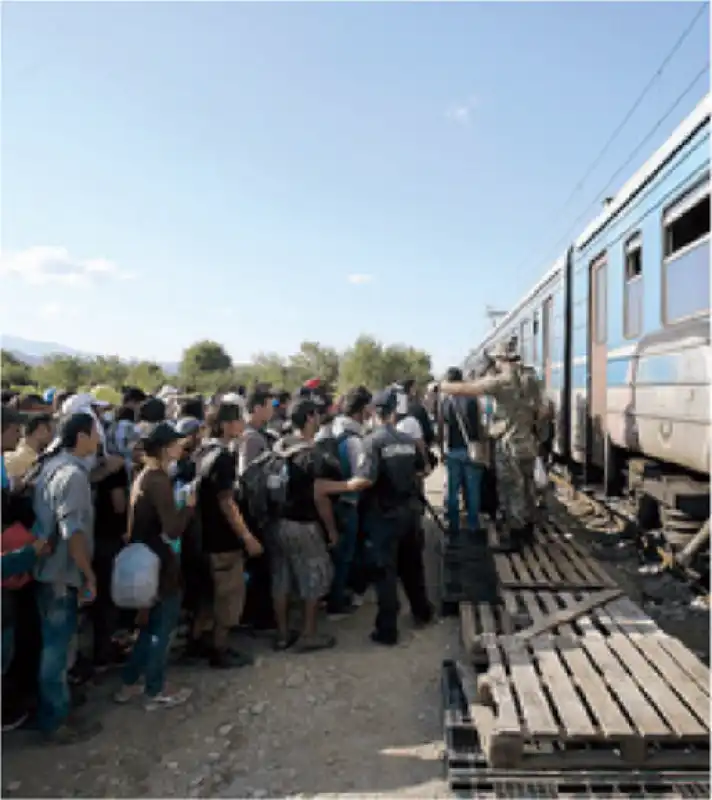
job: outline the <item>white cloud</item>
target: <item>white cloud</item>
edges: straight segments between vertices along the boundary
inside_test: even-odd
[[[470,96],[465,102],[453,106],[447,111],[446,115],[448,119],[457,124],[466,126],[470,124],[472,118],[472,114],[477,105],[477,101],[474,96]]]
[[[15,254],[3,254],[0,258],[0,275],[14,275],[32,285],[56,284],[75,285],[86,284],[101,280],[124,280],[134,278],[132,274],[119,269],[117,265],[105,258],[80,259],[72,256],[66,248],[58,246],[35,246]]]
[[[369,274],[358,273],[354,273],[347,276],[348,282],[355,285],[359,285],[368,283],[373,281],[373,276]]]
[[[49,302],[44,304],[38,309],[38,313],[41,318],[48,320],[56,319],[58,317],[62,314],[64,310],[62,304],[55,302]]]

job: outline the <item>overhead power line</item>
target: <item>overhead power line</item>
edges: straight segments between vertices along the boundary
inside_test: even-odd
[[[708,3],[703,3],[699,7],[691,20],[667,53],[658,67],[628,110],[621,121],[606,141],[603,146],[565,200],[552,217],[551,224],[555,224],[559,219],[562,213],[566,211],[570,203],[599,164],[610,147],[633,116],[645,98],[664,72],[670,62],[678,51],[708,7]],[[528,265],[526,261],[518,266],[517,272]]]
[[[577,218],[573,222],[567,231],[552,248],[552,251],[570,243],[571,239],[579,225],[593,208],[603,200],[608,189],[625,170],[695,86],[704,75],[709,72],[710,64],[709,59],[706,64],[694,77],[655,123],[622,163],[606,182],[603,187]]]

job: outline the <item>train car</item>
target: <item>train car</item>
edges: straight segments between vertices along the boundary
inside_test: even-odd
[[[630,460],[641,456],[647,463],[646,491],[666,507],[680,509],[684,497],[708,498],[710,455],[710,152],[710,99],[708,95],[575,242],[571,278],[571,310],[570,411],[572,460],[595,474],[604,474],[611,488],[629,474]],[[709,501],[695,503],[703,517],[709,510]]]
[[[623,187],[534,288],[469,356],[467,365],[478,364],[487,350],[516,334],[523,361],[535,367],[557,412],[554,453],[589,480],[605,478],[609,491],[628,482],[628,490],[653,498],[661,510],[693,520],[692,529],[709,515],[711,338],[710,334],[710,98],[709,94]]]

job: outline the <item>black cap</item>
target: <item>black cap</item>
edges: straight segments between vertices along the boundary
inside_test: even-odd
[[[185,437],[170,422],[162,421],[152,425],[142,426],[141,435],[141,442],[144,446],[161,447],[166,447]]]
[[[398,402],[397,394],[391,389],[387,389],[376,393],[373,397],[372,402],[373,406],[382,412],[391,413],[396,410]]]

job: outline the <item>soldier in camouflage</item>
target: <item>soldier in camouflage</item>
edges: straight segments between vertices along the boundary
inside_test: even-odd
[[[441,384],[442,391],[453,395],[476,396],[488,395],[497,402],[490,434],[495,441],[495,465],[501,509],[505,525],[504,534],[509,536],[512,547],[518,547],[532,539],[536,510],[536,495],[533,478],[534,464],[538,449],[535,427],[541,403],[541,390],[535,374],[524,371],[514,348],[511,344],[498,346],[493,355],[493,364],[485,376],[470,382]]]

